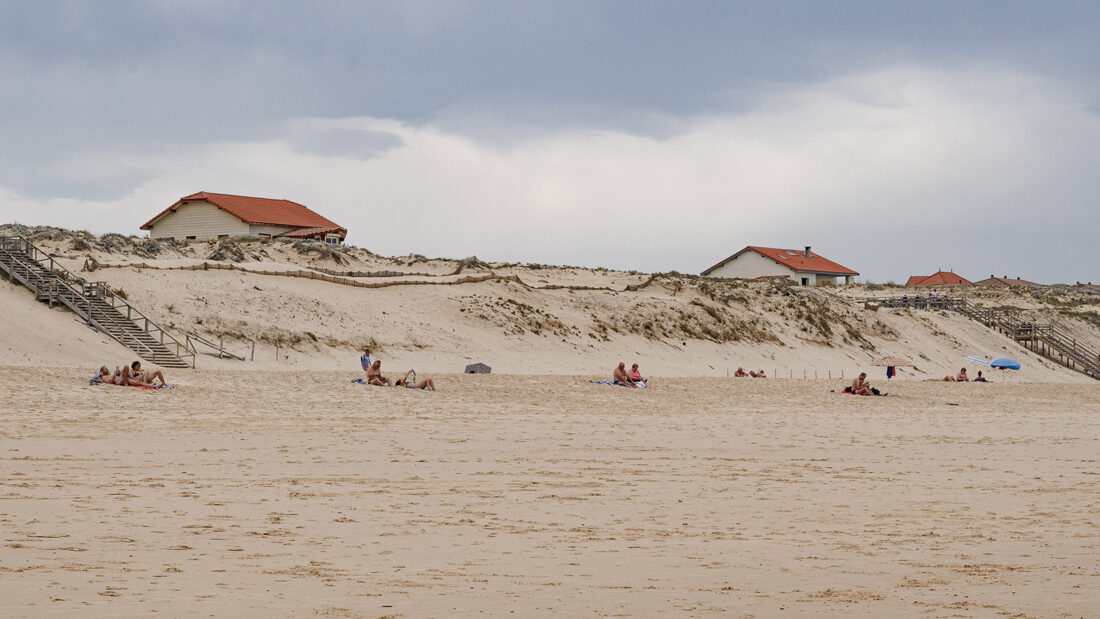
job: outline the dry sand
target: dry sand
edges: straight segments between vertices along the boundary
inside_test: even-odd
[[[188,371],[168,375],[183,386],[160,393],[86,384],[86,369],[34,370],[0,366],[0,616],[71,616],[184,615],[424,617],[477,616],[936,616],[1094,616],[1100,613],[1100,495],[1100,393],[1095,384],[895,384],[897,398],[859,398],[828,393],[839,381],[659,379],[646,391],[591,385],[581,377],[438,376],[439,393],[352,386],[353,373],[226,372]]]

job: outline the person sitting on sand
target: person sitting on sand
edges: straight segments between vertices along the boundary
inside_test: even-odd
[[[734,374],[734,377],[745,377],[749,376],[743,369],[742,367],[739,367]]]
[[[142,370],[140,361],[135,361],[131,364],[127,384],[145,386],[155,386],[154,380],[159,378],[162,386],[166,383],[162,370],[158,370],[151,372],[146,372]]]
[[[874,395],[871,387],[868,381],[866,380],[867,374],[863,372],[854,380],[851,388],[851,392],[856,395]]]
[[[620,362],[613,373],[613,384],[629,387],[636,387],[634,381],[628,377],[625,368],[625,362]]]
[[[403,378],[396,381],[394,387],[405,387],[411,389],[425,389],[431,391],[436,391],[433,379],[429,378],[425,378],[418,381],[414,370],[410,369]]]
[[[372,385],[381,386],[392,386],[391,380],[383,376],[380,370],[381,364],[381,360],[376,360],[367,371],[367,382]]]
[[[766,374],[765,374],[764,370],[760,369],[756,374],[755,377],[760,378],[767,378]]]
[[[977,377],[971,382],[988,382],[986,378],[983,377],[982,372],[980,369],[977,374]]]
[[[966,368],[964,367],[960,369],[958,374],[955,378],[955,382],[969,382],[969,377],[968,379]]]
[[[631,370],[629,374],[629,378],[635,382],[646,382],[646,379],[643,378],[639,371],[639,363],[634,363]]]

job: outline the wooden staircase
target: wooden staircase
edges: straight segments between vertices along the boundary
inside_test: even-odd
[[[63,267],[45,252],[21,236],[0,237],[0,271],[6,274],[11,281],[21,283],[33,292],[37,300],[53,305],[58,304],[65,306],[95,328],[105,333],[149,362],[167,368],[194,368],[196,353],[169,334],[102,282],[89,283]]]
[[[928,297],[922,298],[918,296],[912,299],[908,297],[872,300],[868,302],[890,307],[909,308],[941,309],[959,312],[1011,338],[1024,347],[1052,361],[1100,380],[1100,353],[1080,342],[1053,323],[1037,323],[1022,319],[1018,311],[1011,309],[998,309],[979,307],[963,297]]]

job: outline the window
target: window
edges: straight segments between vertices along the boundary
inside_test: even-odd
[[[188,235],[190,236],[186,236],[186,240],[196,240],[197,237],[194,235]]]
[[[260,233],[259,236],[260,239],[269,239],[273,236],[272,235],[268,233]]]
[[[801,278],[801,285],[804,286],[808,286],[809,284],[809,278],[805,277]]]
[[[219,239],[224,239],[229,238],[229,235],[227,234],[221,234],[216,237]]]
[[[779,257],[781,259],[786,260],[788,259],[786,255],[780,254]]]
[[[795,256],[799,255],[799,253],[794,251],[787,250],[786,253],[791,256]]]
[[[330,236],[325,238],[325,242],[328,244],[337,245],[339,245],[341,241],[339,237]]]

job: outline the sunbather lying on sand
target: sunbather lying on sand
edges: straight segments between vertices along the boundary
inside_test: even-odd
[[[436,391],[433,379],[427,378],[417,380],[415,371],[410,369],[402,379],[397,380],[394,386],[399,387],[404,387],[412,389],[426,389],[430,391]]]
[[[636,387],[635,382],[630,378],[627,375],[624,362],[620,362],[613,373],[613,384],[629,387]]]
[[[119,384],[121,373],[112,373],[107,366],[102,366],[99,370],[98,379],[104,384],[110,384],[115,385]]]
[[[390,379],[383,376],[380,370],[381,364],[381,360],[376,360],[367,371],[367,380],[369,384],[380,386],[392,386],[392,383]]]

